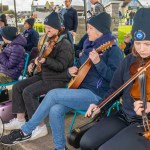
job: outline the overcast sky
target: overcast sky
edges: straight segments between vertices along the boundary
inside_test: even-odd
[[[31,6],[32,0],[16,0],[17,11],[26,10],[26,11],[30,11],[31,10]],[[0,0],[0,4],[2,1],[2,4],[6,4],[9,5],[9,9],[13,9],[14,11],[14,0]],[[83,5],[83,4],[82,0],[72,0],[73,2],[73,4],[78,4],[79,6],[79,4]],[[140,0],[142,4],[143,3],[146,4],[147,2],[150,6],[150,0]],[[38,0],[41,1],[45,1],[45,2],[48,0]],[[56,1],[61,1],[61,0],[53,0]],[[62,1],[63,4],[64,0],[62,0]]]
[[[16,0],[16,3],[17,11],[25,10],[28,11],[26,10],[30,11],[31,10],[31,6],[32,0]],[[2,1],[2,4],[6,4],[9,5],[9,9],[13,9],[14,11],[14,0],[4,0],[0,0],[0,4],[1,2]],[[83,5],[83,4],[82,0],[73,0],[73,4],[76,4],[76,2],[79,6],[79,4]],[[62,2],[63,4],[64,0],[53,0],[57,2],[57,3],[61,3]],[[38,0],[41,1],[45,4],[47,0]]]

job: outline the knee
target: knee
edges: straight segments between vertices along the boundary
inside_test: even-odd
[[[94,146],[92,138],[91,139],[89,135],[88,137],[85,133],[81,139],[80,144],[80,146],[82,150],[93,150],[94,148]]]
[[[30,90],[27,88],[26,87],[23,91],[22,96],[23,94],[23,98],[27,98],[25,97],[30,96],[32,95],[31,92],[31,88]]]
[[[112,150],[110,148],[106,147],[106,144],[102,144],[104,145],[100,146],[98,150]]]
[[[13,85],[12,90],[13,93],[17,91],[20,93],[22,92],[22,89],[20,84],[18,83],[17,83]]]
[[[56,117],[60,117],[65,115],[65,112],[63,108],[62,107],[64,106],[58,104],[54,105],[53,107],[51,107],[49,116],[51,117],[49,118],[56,116]]]

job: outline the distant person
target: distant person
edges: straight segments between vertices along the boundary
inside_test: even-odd
[[[131,38],[131,33],[127,33],[124,37],[124,42],[126,45],[125,50],[124,48],[124,53],[126,56],[132,52],[133,44],[134,43],[132,39]]]
[[[127,9],[126,13],[125,18],[126,16],[126,25],[129,25],[129,21],[130,17],[129,15],[129,11]]]
[[[0,49],[4,48],[3,47],[3,45],[5,48],[6,44],[5,47],[4,44],[4,42],[1,35],[2,29],[2,27],[7,26],[7,22],[6,15],[4,14],[0,14]]]
[[[98,15],[100,13],[104,12],[105,10],[104,6],[102,5],[101,1],[97,0],[90,0],[91,4],[94,5],[93,14],[94,15]]]
[[[30,53],[32,48],[35,47],[37,47],[38,42],[39,38],[39,33],[38,32],[34,30],[33,25],[34,27],[34,21],[36,21],[32,18],[28,18],[30,19],[26,19],[24,23],[25,32],[24,30],[22,34],[24,37],[25,37],[27,41],[27,45],[25,47],[26,52],[29,53]]]
[[[86,1],[87,11],[87,17],[88,19],[92,17],[91,8],[91,4],[90,0],[88,0]],[[84,0],[83,1],[84,3]]]
[[[74,44],[75,56],[77,58],[79,58],[82,54],[83,50],[83,46],[86,39],[88,39],[88,34],[84,34],[83,36],[78,43],[79,44]]]
[[[63,20],[63,24],[65,28],[65,30],[70,32],[73,38],[76,36],[76,33],[78,25],[78,17],[77,12],[71,5],[72,0],[65,0],[65,4],[66,8],[62,9],[60,12],[60,14]]]
[[[133,20],[135,13],[136,12],[132,11],[129,13],[129,24],[132,25],[133,24]]]

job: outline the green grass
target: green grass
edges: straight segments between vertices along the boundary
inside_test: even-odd
[[[118,29],[118,40],[119,44],[120,44],[124,42],[124,35],[131,32],[132,26],[126,25],[128,26],[119,26]]]
[[[45,31],[44,24],[40,23],[36,23],[34,24],[34,28],[37,32],[41,33],[39,32],[44,32]]]

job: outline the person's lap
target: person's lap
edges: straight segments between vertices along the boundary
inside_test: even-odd
[[[94,93],[87,89],[73,89],[57,88],[59,89],[55,89],[51,91],[46,95],[45,100],[52,96],[53,95],[52,101],[56,104],[60,104],[70,108],[72,109],[83,110],[87,110],[87,109],[91,103],[93,103],[97,104],[101,99],[100,97],[94,94]],[[50,101],[49,103],[51,103]]]
[[[105,143],[99,147],[99,150],[120,150],[118,149],[125,150],[149,150],[150,148],[150,141],[145,139],[144,137],[139,135],[138,133],[139,133],[143,132],[143,128],[140,127],[139,129],[137,126],[139,124],[133,124],[125,128],[119,132],[113,137]]]
[[[101,119],[100,121],[85,133],[82,138],[80,142],[81,147],[83,150],[87,150],[98,149],[98,147],[113,137],[114,135],[127,126],[127,124],[122,120],[118,118],[118,114],[115,115],[110,117],[109,117]]]

